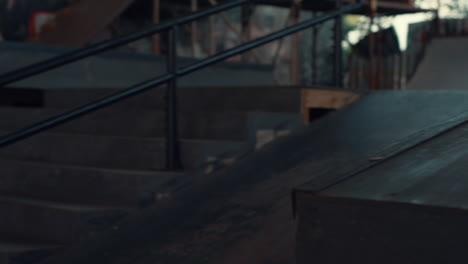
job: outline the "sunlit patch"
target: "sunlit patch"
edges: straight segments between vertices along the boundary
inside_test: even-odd
[[[287,129],[281,130],[267,129],[265,130],[258,130],[256,134],[256,147],[255,145],[256,150],[258,150],[265,146],[267,144],[273,141],[277,138],[289,135],[291,131]]]
[[[434,13],[430,12],[424,12],[426,13],[407,14],[390,17],[377,17],[376,22],[380,26],[374,25],[371,31],[375,32],[379,30],[379,27],[385,29],[393,26],[397,34],[401,50],[403,51],[407,49],[408,45],[408,29],[410,24],[418,23],[434,19]],[[449,5],[455,2],[452,0],[441,0],[441,7],[439,11],[440,18],[460,18],[465,17],[468,10],[468,0],[464,0],[456,1],[461,8],[454,9],[449,7]],[[362,16],[358,20],[357,24],[359,24],[358,29],[350,31],[347,36],[349,43],[356,44],[367,35],[370,21],[367,17]],[[438,0],[425,0],[423,1],[417,1],[416,5],[423,9],[435,10],[438,6]]]

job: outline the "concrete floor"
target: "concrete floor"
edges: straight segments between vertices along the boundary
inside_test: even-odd
[[[453,38],[435,39],[434,41],[430,46],[423,61],[419,67],[414,77],[410,82],[407,89],[420,90],[468,90],[468,38],[458,37]]]

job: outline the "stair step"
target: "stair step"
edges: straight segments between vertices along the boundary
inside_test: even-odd
[[[114,170],[90,167],[70,166],[50,163],[34,162],[0,159],[0,195],[12,195],[52,201],[59,201],[63,203],[75,203],[92,205],[134,207],[150,201],[154,198],[154,193],[166,192],[171,183],[178,181],[185,174],[179,172]]]
[[[6,263],[7,264],[26,264],[39,263],[44,260],[56,253],[60,250],[62,250],[62,247],[49,247],[41,248],[41,245],[38,245],[38,248],[27,248],[23,251],[17,252],[10,252],[0,253],[0,263],[2,264]],[[1,257],[3,257],[3,262],[1,262]],[[25,244],[26,248],[29,244]],[[46,246],[48,245],[43,245]]]
[[[178,103],[181,111],[236,111],[243,111],[284,112],[292,112],[296,113],[300,112],[301,103],[301,90],[296,88],[288,87],[216,87],[190,87],[183,89],[179,89],[178,98]]]
[[[86,204],[80,203],[74,203],[52,200],[47,200],[35,198],[32,198],[28,196],[6,195],[0,195],[0,202],[6,202],[21,203],[27,205],[51,208],[61,210],[74,211],[78,212],[83,211],[88,211],[113,210],[129,210],[134,209],[124,206],[116,206],[106,205],[108,206]]]
[[[12,237],[8,237],[4,234],[0,234],[1,239],[0,240],[0,264],[24,264],[37,263],[51,255],[58,250],[63,247],[63,244],[54,243],[46,242],[24,238]]]
[[[164,137],[166,133],[166,112],[158,110],[131,108],[126,109],[118,108],[111,108],[109,109],[103,109],[96,112],[55,128],[51,132],[90,134],[119,136],[146,137]],[[181,138],[190,139],[242,140],[247,138],[247,113],[243,112],[199,112],[194,111],[190,112],[181,113],[178,118],[179,124],[179,134]],[[52,108],[0,107],[0,129],[16,130],[33,124],[64,112],[64,109]]]
[[[40,242],[20,241],[9,240],[5,238],[1,238],[3,239],[0,239],[0,252],[7,253],[19,253],[29,251],[52,249],[58,248],[62,246],[62,244],[57,244],[44,242]],[[0,236],[4,237],[1,233]]]
[[[290,87],[271,87],[256,86],[252,87],[178,87],[178,106],[180,111],[214,112],[221,111],[233,112],[240,111],[290,112],[299,113],[301,105],[301,89]],[[112,89],[48,89],[42,90],[14,88],[10,89],[5,89],[2,93],[3,98],[1,102],[6,105],[38,106],[56,108],[69,108],[92,102],[102,97],[116,92],[118,90]],[[118,103],[112,106],[114,108],[136,108],[165,110],[166,105],[165,87],[158,87]]]
[[[0,218],[0,233],[3,237],[4,243],[9,241],[16,242],[26,237],[33,240],[42,241],[47,241],[52,244],[67,244],[76,241],[87,236],[89,237],[96,233],[107,229],[118,223],[118,221],[131,212],[129,209],[120,209],[99,207],[99,208],[72,206],[74,205],[57,207],[56,203],[52,203],[48,201],[31,200],[27,198],[14,198],[10,197],[4,199],[0,198],[0,211],[2,215]]]
[[[165,139],[157,138],[152,139],[146,138],[101,136],[93,135],[50,133],[42,133],[12,145],[0,149],[0,158],[47,162],[80,166],[90,166],[117,169],[140,170],[159,170],[165,168],[166,158]],[[208,160],[217,159],[232,159],[249,151],[248,143],[240,141],[191,140],[180,140],[181,159],[185,169],[201,168]]]

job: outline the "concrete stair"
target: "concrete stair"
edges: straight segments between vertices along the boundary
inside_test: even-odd
[[[43,162],[51,162],[61,164],[69,164],[79,166],[92,166],[117,169],[152,170],[160,170],[165,168],[166,160],[165,149],[165,139],[159,138],[149,138],[127,137],[105,136],[78,134],[44,133],[0,150],[0,158],[7,158]],[[223,154],[226,158],[234,158],[249,151],[248,146],[245,142],[237,141],[195,140],[180,140],[181,158],[185,168],[190,169],[200,168],[207,160],[203,157],[215,157]]]
[[[0,221],[0,233],[2,237],[21,238],[35,241],[39,240],[61,245],[65,245],[78,240],[85,236],[91,236],[102,230],[112,228],[112,224],[116,224],[122,217],[129,213],[131,209],[123,207],[101,207],[81,204],[61,203],[43,200],[12,196],[0,196],[0,211],[9,213],[3,215]]]
[[[300,89],[292,87],[251,86],[249,87],[178,87],[178,106],[180,112],[234,112],[238,111],[247,112],[277,112],[296,113],[300,112],[301,102],[301,93]],[[120,90],[103,88],[97,89],[78,89],[74,88],[66,89],[49,89],[8,88],[2,91],[1,105],[48,107],[46,108],[64,108],[66,109],[91,102],[107,95],[115,93]],[[135,108],[165,110],[165,87],[161,86],[142,93],[112,106],[109,108]]]
[[[83,134],[129,137],[164,137],[166,132],[166,113],[161,110],[130,108],[125,109],[121,108],[115,109],[104,109],[92,114],[78,119],[73,122],[65,124],[49,131],[51,132]],[[247,122],[248,114],[245,112],[198,112],[186,112],[180,115],[179,120],[179,134],[181,138],[189,139],[244,140],[247,136]],[[63,113],[64,109],[60,108],[35,108],[33,109],[25,107],[4,107],[0,109],[0,130],[11,129],[19,129],[53,116]]]
[[[155,205],[161,199],[167,199],[178,185],[181,178],[189,176],[192,171],[209,173],[229,165],[250,152],[302,125],[302,118],[300,114],[300,91],[292,88],[250,87],[187,87],[179,89],[179,130],[181,157],[185,171],[175,172],[165,171],[165,88],[161,87],[136,96],[120,104],[116,104],[7,147],[0,149],[0,264],[29,264],[36,263],[63,247],[75,243],[85,237],[92,237],[102,231],[118,227],[119,221],[143,207]],[[115,93],[115,89],[18,89],[4,89],[0,101],[0,136],[61,113],[83,103],[88,103],[110,93]]]
[[[6,237],[2,237],[2,240],[0,240],[0,264],[29,263],[35,263],[51,255],[61,249],[64,245],[42,241],[35,241],[31,239],[22,239]]]
[[[2,239],[0,242],[0,254],[4,256],[4,263],[35,263],[49,256],[63,247],[71,244],[83,239],[95,237],[98,233],[111,229],[118,229],[118,222],[136,209],[131,208],[92,206],[84,204],[58,203],[58,202],[14,196],[0,196],[0,211],[3,215],[0,219],[0,235]]]
[[[165,188],[175,184],[184,174],[180,172],[125,170],[106,169],[102,168],[65,165],[51,163],[0,159],[0,191],[2,195],[26,197],[72,204],[82,203],[90,205],[136,207],[152,199],[155,191],[164,192]]]

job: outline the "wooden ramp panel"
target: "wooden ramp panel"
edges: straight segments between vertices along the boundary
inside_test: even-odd
[[[297,248],[298,264],[315,263],[355,263],[368,264],[379,263],[383,264],[404,263],[468,263],[465,247],[468,237],[468,173],[468,121],[425,142],[414,146],[392,157],[387,158],[369,157],[369,163],[376,162],[373,166],[359,172],[320,191],[310,185],[304,185],[296,191]]]

